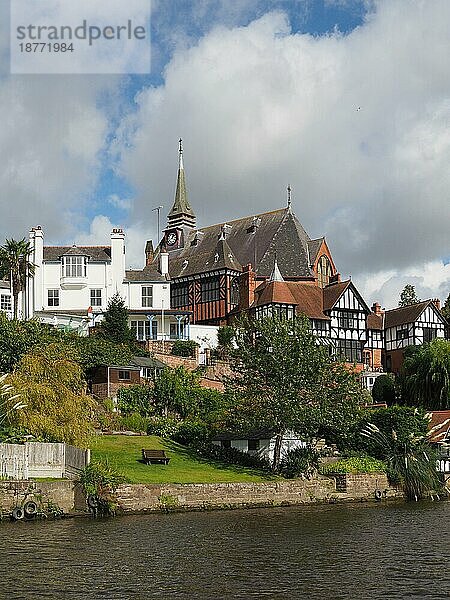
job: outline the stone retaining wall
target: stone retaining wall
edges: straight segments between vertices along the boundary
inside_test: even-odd
[[[403,497],[402,493],[390,487],[385,474],[372,474],[368,475],[344,475],[344,491],[338,491],[343,486],[337,486],[334,477],[322,477],[311,480],[293,480],[262,483],[183,484],[153,484],[149,485],[139,484],[130,485],[126,484],[119,486],[116,492],[117,501],[123,512],[144,512],[164,509],[177,510],[196,510],[264,506],[273,506],[328,502],[368,501],[375,500],[375,490],[381,491],[383,498]]]
[[[38,504],[39,510],[45,510],[49,503],[60,508],[66,514],[72,513],[76,510],[85,510],[85,504],[84,495],[77,485],[72,481],[50,481],[46,482],[26,481],[0,481],[0,511],[3,513],[10,513],[16,507],[21,506],[28,501],[34,501]]]

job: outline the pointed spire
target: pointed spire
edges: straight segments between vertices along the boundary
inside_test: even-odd
[[[180,138],[179,141],[179,168],[180,170],[184,170],[183,159],[183,151],[182,138]]]
[[[275,257],[274,262],[274,266],[271,274],[269,278],[269,282],[284,282],[284,278],[283,278],[279,269],[276,256]]]
[[[191,228],[196,228],[196,217],[188,201],[183,160],[183,149],[182,140],[180,137],[178,150],[179,154],[179,160],[176,189],[174,203],[168,217],[168,227],[181,227],[185,226]]]

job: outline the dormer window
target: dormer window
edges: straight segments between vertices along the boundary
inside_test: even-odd
[[[323,255],[319,259],[317,267],[318,285],[321,289],[322,288],[326,287],[329,283],[330,278],[332,274],[331,264],[327,256]]]
[[[72,278],[85,278],[87,275],[87,256],[63,256],[62,259],[62,276]]]

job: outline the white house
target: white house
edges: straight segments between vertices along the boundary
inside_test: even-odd
[[[212,444],[226,448],[234,448],[242,452],[245,452],[251,455],[258,456],[272,462],[274,457],[275,443],[275,436],[269,430],[264,429],[241,435],[234,433],[226,432],[216,435],[212,440]],[[306,444],[296,433],[288,431],[283,437],[281,448],[281,458],[284,458],[289,451],[301,447],[305,447]]]
[[[0,280],[0,311],[4,311],[10,318],[12,315],[12,300],[9,281]]]
[[[170,282],[168,274],[168,255],[162,252],[158,271],[154,266],[147,266],[140,270],[125,270],[125,236],[122,229],[112,229],[110,245],[88,246],[44,246],[44,231],[38,226],[30,231],[29,239],[32,252],[30,259],[36,266],[34,277],[28,279],[26,289],[20,299],[20,313],[25,318],[37,317],[42,321],[64,328],[75,329],[85,335],[89,328],[100,321],[111,297],[117,292],[124,298],[130,317],[130,326],[139,340],[158,340],[189,339],[189,311],[171,310],[170,301]],[[6,297],[4,303],[9,306]]]

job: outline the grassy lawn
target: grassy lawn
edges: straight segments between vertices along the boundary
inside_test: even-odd
[[[154,436],[98,436],[91,445],[91,455],[93,459],[106,459],[132,483],[211,483],[234,482],[257,482],[266,481],[273,478],[258,471],[243,467],[226,465],[202,459],[191,453],[189,449],[174,442]],[[167,456],[171,458],[169,465],[145,465],[141,460],[141,448],[158,449],[164,449]]]

